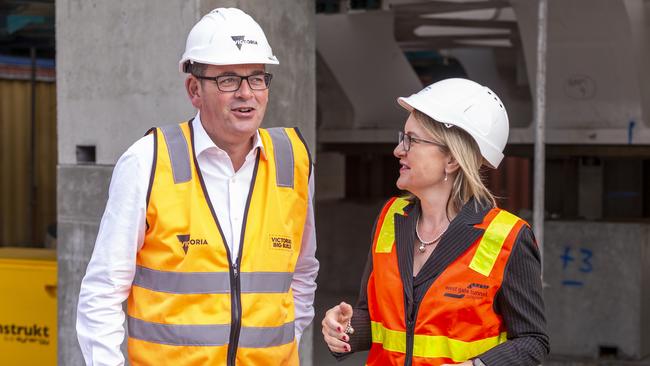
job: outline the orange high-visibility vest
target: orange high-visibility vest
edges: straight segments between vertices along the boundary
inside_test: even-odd
[[[436,365],[457,363],[468,360],[506,341],[506,330],[501,317],[493,309],[495,297],[502,283],[504,270],[518,233],[526,222],[499,208],[492,208],[477,227],[485,230],[482,236],[464,253],[447,267],[429,288],[418,308],[416,318],[409,323],[406,312],[403,285],[399,272],[395,238],[394,215],[405,215],[404,208],[410,203],[402,198],[392,198],[384,207],[378,220],[373,242],[373,269],[368,282],[367,290],[369,311],[371,320],[372,344],[366,365]]]
[[[131,365],[299,365],[294,325],[294,305],[291,283],[301,245],[308,204],[308,183],[311,167],[308,150],[298,131],[294,129],[275,128],[259,130],[265,153],[258,152],[243,222],[239,260],[233,263],[218,222],[216,211],[228,208],[222,202],[210,202],[194,151],[192,127],[190,121],[154,130],[155,154],[146,214],[147,228],[143,246],[137,254],[136,272],[128,302],[128,352]]]

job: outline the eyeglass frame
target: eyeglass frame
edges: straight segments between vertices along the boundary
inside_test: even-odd
[[[405,152],[409,152],[412,146],[412,142],[419,143],[426,143],[434,145],[442,148],[444,145],[440,143],[433,141],[410,136],[412,135],[407,134],[402,131],[398,131],[398,144],[401,144]],[[406,142],[408,139],[408,143]]]
[[[201,80],[205,80],[214,81],[219,91],[224,92],[234,92],[238,91],[241,87],[243,80],[246,80],[250,89],[258,91],[265,90],[269,89],[273,75],[273,74],[266,72],[262,73],[252,74],[247,76],[243,76],[234,74],[229,74],[214,76],[204,76],[192,74],[195,78]],[[236,89],[231,90],[223,90],[219,84],[219,79],[227,77],[234,77],[239,78],[239,82]],[[248,79],[251,77],[261,76],[259,75],[263,75],[264,79],[264,88],[261,89],[253,88],[250,83]]]

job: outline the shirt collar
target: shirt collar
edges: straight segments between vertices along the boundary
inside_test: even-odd
[[[198,156],[204,151],[212,148],[218,151],[225,151],[215,144],[209,136],[205,130],[201,122],[200,115],[198,111],[192,123],[194,134],[194,147],[196,156]],[[261,156],[266,160],[266,156],[264,146],[262,143],[260,135],[259,130],[257,130],[254,136],[254,140],[253,147],[250,151],[254,152],[256,148],[260,148]]]
[[[472,197],[463,206],[460,211],[454,219],[454,221],[464,222],[468,224],[478,224],[482,222],[485,216],[492,208],[488,205],[482,205],[476,198]],[[418,217],[420,213],[421,207],[419,199],[415,198],[405,207],[404,211],[410,216]]]

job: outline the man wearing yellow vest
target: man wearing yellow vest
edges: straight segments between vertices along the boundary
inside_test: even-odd
[[[130,365],[298,365],[298,343],[302,332],[312,319],[316,275],[318,270],[312,204],[313,179],[309,151],[298,130],[291,128],[260,128],[266,109],[272,76],[264,65],[278,63],[262,29],[250,16],[235,8],[218,8],[204,16],[189,33],[185,51],[179,64],[182,71],[188,74],[185,84],[190,101],[198,111],[194,118],[182,123],[153,129],[128,149],[115,166],[106,207],[93,254],[81,287],[77,319],[77,331],[82,352],[88,365],[121,365],[125,362],[119,348],[124,338],[122,302],[127,301],[128,356]]]

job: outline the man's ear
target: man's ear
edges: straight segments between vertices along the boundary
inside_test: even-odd
[[[202,93],[202,89],[199,80],[189,74],[185,81],[185,85],[188,96],[192,104],[196,109],[200,109],[202,104],[202,99],[201,97]]]

